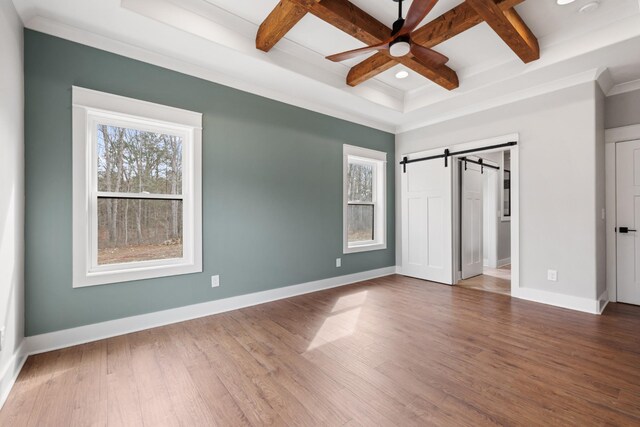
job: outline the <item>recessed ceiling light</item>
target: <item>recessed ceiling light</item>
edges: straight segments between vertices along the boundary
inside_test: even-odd
[[[556,0],[557,4],[560,5],[566,5],[574,2],[576,0]]]
[[[591,12],[595,10],[599,7],[599,2],[597,1],[593,1],[591,2],[586,4],[579,8],[579,12],[582,13],[586,13]]]
[[[409,74],[406,70],[402,70],[402,71],[397,72],[395,76],[398,79],[403,79],[409,76]]]

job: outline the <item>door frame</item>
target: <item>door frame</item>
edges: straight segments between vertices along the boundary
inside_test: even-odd
[[[617,302],[617,255],[616,251],[617,247],[617,238],[615,230],[617,213],[616,201],[616,147],[618,143],[640,140],[640,125],[627,126],[609,129],[605,130],[605,195],[606,199],[605,206],[606,242],[606,282],[608,297],[610,302]]]
[[[498,224],[501,219],[496,209],[490,209],[489,216],[485,211],[484,220],[489,220],[489,229],[487,243],[488,248],[487,261],[487,266],[493,268],[499,268],[498,247],[498,241],[497,237],[498,231]],[[491,206],[496,207],[500,205],[500,197],[498,189],[500,178],[499,170],[490,168],[484,171],[487,172],[488,190],[484,196],[483,205],[486,200],[491,208]],[[495,166],[500,166],[500,164],[496,164]]]
[[[511,219],[510,223],[511,233],[510,239],[511,251],[511,297],[518,297],[520,294],[520,262],[519,251],[520,203],[520,175],[519,170],[520,166],[519,161],[520,139],[518,133],[506,135],[454,145],[449,150],[456,151],[480,148],[486,146],[497,145],[513,141],[517,142],[517,144],[509,148],[511,155]],[[454,260],[460,258],[460,229],[454,225]],[[460,183],[458,180],[458,174],[454,172],[453,192],[459,191]],[[453,211],[455,224],[459,223],[459,207],[455,205]],[[481,151],[473,154],[481,155],[483,153],[503,152],[504,148]],[[454,284],[456,286],[460,278],[459,271],[455,271]],[[454,193],[454,204],[457,203],[457,198]]]
[[[519,132],[505,135],[446,146],[422,150],[412,153],[404,153],[400,157],[413,156],[419,153],[432,152],[436,151],[440,153],[446,148],[453,152],[457,151],[480,148],[514,141],[518,143],[511,147],[511,195],[512,199],[511,226],[511,297],[518,297],[520,293],[520,269],[519,246],[520,214],[520,186],[519,159],[520,141]],[[459,219],[456,212],[459,203],[456,199],[456,187],[460,184],[456,173],[453,173],[452,192],[452,225],[453,241],[452,266],[456,266],[460,255],[459,240],[459,227],[454,226]],[[453,271],[453,284],[457,284],[459,277],[459,271]],[[503,147],[498,149],[481,151],[477,153],[487,153],[504,151]],[[456,168],[458,162],[451,160],[449,164]],[[402,165],[397,165],[400,174],[402,172]],[[443,161],[438,159],[429,161]]]

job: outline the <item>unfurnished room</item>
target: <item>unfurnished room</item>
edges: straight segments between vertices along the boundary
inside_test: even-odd
[[[0,0],[0,426],[640,426],[640,0]]]

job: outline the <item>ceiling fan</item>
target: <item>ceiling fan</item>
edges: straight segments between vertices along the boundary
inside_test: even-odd
[[[406,18],[402,18],[402,5],[404,0],[392,0],[399,3],[399,18],[394,22],[390,38],[381,43],[328,56],[327,59],[336,62],[340,62],[349,59],[374,51],[382,51],[387,50],[392,57],[401,57],[406,55],[410,52],[418,59],[431,64],[440,65],[447,63],[449,59],[445,56],[437,52],[413,42],[411,38],[411,34],[433,8],[439,0],[414,0],[407,14]]]

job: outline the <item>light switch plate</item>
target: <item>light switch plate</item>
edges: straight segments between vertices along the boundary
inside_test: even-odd
[[[336,258],[336,267],[341,267],[341,258]]]

